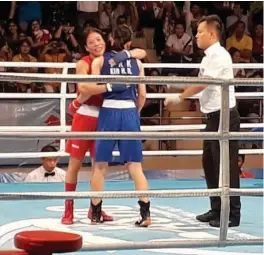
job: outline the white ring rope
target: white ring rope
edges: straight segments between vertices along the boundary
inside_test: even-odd
[[[62,94],[44,93],[31,93],[33,94],[27,93],[0,93],[0,99],[58,99],[63,98],[72,99],[76,98],[76,93],[69,94],[65,94],[61,93]],[[235,93],[236,98],[239,99],[263,99],[264,95],[264,92],[246,92],[244,93]],[[162,93],[164,94],[156,93],[150,93],[148,94],[147,95],[147,99],[163,99],[169,97],[174,97],[180,93]],[[196,96],[191,96],[193,97],[189,97],[189,99],[197,99],[200,97]]]
[[[62,151],[58,151],[60,152],[22,152],[4,153],[0,153],[0,159],[4,159],[25,158],[31,158],[52,157],[69,157],[69,153]],[[204,153],[203,152],[202,150],[164,150],[159,151],[143,151],[143,156],[195,156],[200,156]],[[264,154],[264,149],[240,149],[239,152],[241,154],[255,155]],[[111,154],[116,157],[120,156],[120,155],[119,151],[115,151]],[[90,155],[87,151],[86,156],[87,157],[91,156]]]
[[[128,198],[151,197],[156,198],[194,197],[222,196],[222,188],[217,189],[197,189],[175,190],[159,190],[137,191],[114,191],[92,192],[35,192],[10,192],[0,193],[0,200],[34,200],[67,199],[89,199],[96,198],[100,199],[105,198],[109,199]],[[234,189],[230,188],[228,196],[258,196],[263,197],[264,188],[253,189],[249,188],[245,189]]]
[[[233,85],[246,86],[250,86],[263,85],[263,78],[229,79],[219,79],[190,77],[170,76],[146,76],[142,77],[134,76],[125,76],[103,75],[82,75],[60,74],[49,74],[15,73],[9,73],[0,73],[0,80],[5,81],[20,81],[24,80],[32,82],[69,82],[74,83],[78,82],[87,83],[91,82],[102,83],[108,83],[117,84],[121,83],[132,84],[137,84],[141,83],[157,85],[181,85],[185,84],[198,86],[201,85],[215,85],[228,86]]]
[[[186,124],[188,125],[160,125],[152,126],[148,125],[144,126],[141,126],[141,131],[148,131],[146,132],[153,131],[151,132],[158,131],[176,131],[197,130],[201,130],[205,129],[205,124],[198,124],[192,125]],[[12,131],[27,132],[43,132],[60,131],[62,130],[62,126],[0,126],[0,132],[8,132]],[[240,126],[241,129],[258,128],[264,128],[264,123],[241,123]],[[179,119],[186,119],[184,120],[192,119],[192,117],[179,117]],[[71,126],[67,125],[69,126],[66,126],[66,131],[70,131],[71,130]]]
[[[50,68],[70,68],[75,69],[76,67],[76,63],[70,63],[66,62],[62,63],[58,63],[34,62],[0,62],[0,67],[29,67]],[[194,68],[199,68],[201,64],[193,63],[189,64],[185,63],[143,63],[144,68],[181,68],[185,69]],[[262,69],[264,68],[264,64],[258,63],[248,63],[250,64],[244,63],[246,64],[233,64],[232,67],[236,69],[238,68],[241,69],[241,68],[246,69]]]
[[[251,139],[263,139],[263,132],[230,132],[227,134],[222,134],[215,132],[28,132],[18,132],[15,131],[11,132],[0,132],[0,139],[24,139],[28,140],[36,139],[40,140],[57,138],[55,139],[76,139],[91,140],[98,139],[102,140],[106,139],[111,140],[121,139],[132,140],[144,139],[153,140],[192,140],[196,139],[211,140],[228,139],[232,140],[236,140],[244,138]]]

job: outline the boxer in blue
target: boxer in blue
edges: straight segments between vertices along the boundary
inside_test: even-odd
[[[97,131],[106,131],[110,132],[123,131],[135,132],[140,131],[140,112],[144,105],[146,97],[146,89],[144,84],[107,84],[97,86],[105,86],[106,91],[103,95],[103,104],[100,110]],[[127,164],[128,169],[134,181],[136,190],[148,190],[148,182],[143,172],[141,163],[143,159],[142,152],[142,142],[139,140],[97,140],[95,157],[96,165],[91,181],[91,187],[92,191],[102,191],[104,187],[104,175],[108,167],[108,163],[112,161],[112,153],[117,144],[120,153],[120,160]],[[116,65],[111,63],[110,59],[116,51],[129,50],[132,38],[132,31],[127,25],[121,25],[113,32],[112,51],[105,53],[104,56],[94,59],[92,66],[92,74],[96,75],[100,74],[105,75],[123,75],[144,76],[144,71],[141,61],[132,58]],[[140,218],[135,224],[141,227],[147,227],[151,224],[150,215],[150,203],[148,197],[143,197],[139,199],[140,211]],[[102,201],[97,199],[92,199],[91,203],[92,209],[92,223],[102,223],[101,211]]]

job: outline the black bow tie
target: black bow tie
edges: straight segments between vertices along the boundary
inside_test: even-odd
[[[53,176],[55,176],[55,172],[51,172],[51,173],[46,172],[44,175],[44,177]]]

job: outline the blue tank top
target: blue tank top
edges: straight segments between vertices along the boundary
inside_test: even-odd
[[[100,73],[103,75],[113,75],[138,76],[139,74],[139,67],[138,67],[136,59],[131,58],[131,59],[125,61],[118,64],[119,65],[112,66],[108,63],[114,53],[115,52],[106,52],[104,55],[104,63]],[[131,100],[136,101],[137,99],[137,84],[128,84],[126,90],[122,92],[107,92],[103,93],[103,99],[122,100]]]

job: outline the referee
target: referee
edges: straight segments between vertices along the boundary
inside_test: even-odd
[[[228,52],[220,44],[222,33],[223,25],[218,16],[214,15],[204,17],[200,20],[196,37],[197,41],[198,47],[204,50],[205,55],[201,63],[199,77],[206,77],[228,79],[234,78],[231,58]],[[185,89],[183,93],[172,99],[167,98],[164,102],[165,106],[169,104],[175,104],[179,103],[183,100],[196,94],[200,93],[200,101],[201,111],[205,114],[207,121],[205,131],[212,132],[218,131],[221,105],[221,87],[212,85],[208,86],[202,85],[200,86],[191,86]],[[203,151],[202,162],[208,189],[218,188],[219,180],[220,154],[219,140],[205,140],[203,143]],[[208,222],[211,227],[220,227],[220,221],[221,201],[220,197],[210,197],[211,209],[205,213],[197,216],[196,219],[202,222]],[[230,187],[235,188],[239,188],[240,184],[238,164],[239,141],[232,140],[230,143]],[[231,85],[229,90],[230,98],[229,104],[230,110],[230,131],[238,132],[240,128],[240,117],[236,107],[236,101],[234,93],[234,87]],[[240,213],[241,205],[239,196],[230,198],[230,208],[229,227],[235,227],[240,225]]]

